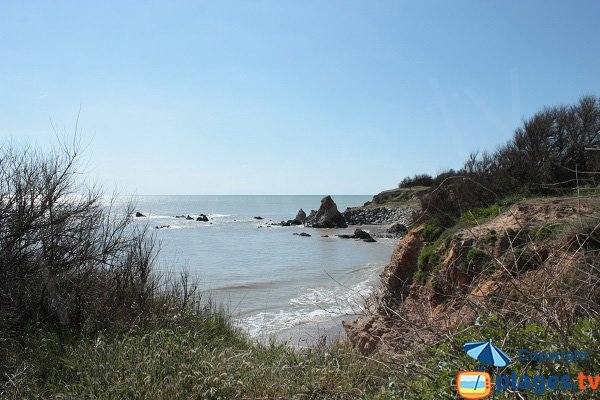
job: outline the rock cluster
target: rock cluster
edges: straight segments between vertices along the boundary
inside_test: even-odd
[[[302,232],[298,233],[293,233],[293,235],[301,236],[306,237],[311,237],[311,235],[305,232]]]
[[[280,222],[279,225],[284,226],[295,226],[304,224],[306,220],[306,216],[305,212],[301,209],[300,209],[297,214],[295,218],[293,220],[283,221]]]
[[[199,214],[201,215],[196,218],[196,221],[200,221],[207,222],[209,221],[208,217],[204,214]]]
[[[419,210],[415,208],[408,208],[376,207],[378,208],[348,208],[343,214],[345,221],[351,225],[369,225],[392,224],[399,223],[405,225],[409,225],[419,212]]]

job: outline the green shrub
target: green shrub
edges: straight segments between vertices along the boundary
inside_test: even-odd
[[[422,233],[423,238],[427,241],[429,242],[433,242],[437,240],[441,235],[444,231],[444,227],[427,224],[424,229]]]
[[[475,269],[480,270],[484,261],[489,257],[486,252],[478,248],[473,247],[468,250],[466,255],[464,259],[458,266],[458,268],[461,272],[466,273],[472,272]]]
[[[550,238],[555,236],[557,232],[558,226],[557,224],[547,224],[540,227],[535,231],[534,240],[537,241],[543,241]]]
[[[413,278],[418,281],[424,284],[428,278],[429,272],[437,270],[441,262],[441,258],[437,251],[437,247],[434,243],[430,243],[423,248],[419,254],[417,264],[417,270]]]
[[[482,208],[475,208],[468,211],[462,213],[457,223],[458,226],[462,228],[477,225],[491,218],[495,217],[499,215],[506,210],[506,207],[502,206],[496,202],[488,207]]]

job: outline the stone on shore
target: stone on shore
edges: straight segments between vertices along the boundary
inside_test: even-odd
[[[367,232],[361,229],[356,229],[354,233],[353,238],[358,239],[366,240],[373,239],[371,235]]]
[[[388,228],[387,233],[388,233],[396,235],[404,235],[407,233],[407,229],[405,225],[397,222],[393,224]]]

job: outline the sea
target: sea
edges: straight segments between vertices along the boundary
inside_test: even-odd
[[[263,340],[276,340],[300,346],[313,344],[317,341],[336,339],[343,334],[341,320],[348,319],[361,312],[365,300],[372,291],[384,266],[389,260],[397,239],[379,239],[374,243],[337,238],[337,234],[348,233],[351,229],[317,229],[300,226],[284,227],[270,224],[294,218],[301,207],[307,214],[320,206],[321,195],[286,196],[192,196],[154,195],[135,197],[135,209],[145,216],[135,218],[135,225],[147,225],[160,244],[157,266],[161,273],[178,275],[184,270],[198,281],[204,297],[224,306],[238,326],[251,336]],[[332,196],[341,212],[347,207],[360,206],[372,196],[343,195]],[[195,221],[200,214],[208,215],[209,222]],[[293,235],[301,232],[309,233],[310,237]],[[176,217],[191,215],[194,220]]]

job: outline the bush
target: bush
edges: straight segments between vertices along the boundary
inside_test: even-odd
[[[412,177],[406,177],[399,183],[399,188],[409,188],[417,186],[431,186],[433,182],[433,177],[427,174],[417,174]]]
[[[576,186],[594,188],[598,186],[600,177],[592,173],[600,170],[600,158],[596,157],[595,152],[585,151],[586,147],[600,147],[600,136],[597,131],[600,124],[600,98],[592,96],[583,96],[576,105],[549,107],[539,112],[524,122],[522,126],[516,129],[512,139],[494,152],[472,153],[461,169],[457,171],[451,170],[441,173],[433,179],[429,193],[421,197],[421,207],[430,214],[438,213],[454,219],[469,209],[487,207],[504,199],[513,200],[534,195],[558,195],[567,194]]]
[[[85,328],[94,331],[106,329],[122,321],[128,324],[141,318],[151,307],[158,282],[151,269],[156,253],[155,242],[144,230],[131,227],[133,207],[130,203],[122,210],[116,210],[113,201],[105,202],[99,189],[79,180],[77,145],[65,146],[46,155],[32,149],[10,146],[0,149],[0,296],[0,330],[4,334],[22,331],[32,323],[41,323],[57,327],[63,332],[79,333]]]
[[[441,235],[444,231],[443,227],[427,224],[424,229],[422,233],[423,238],[427,241],[429,242],[433,242],[437,240]]]

